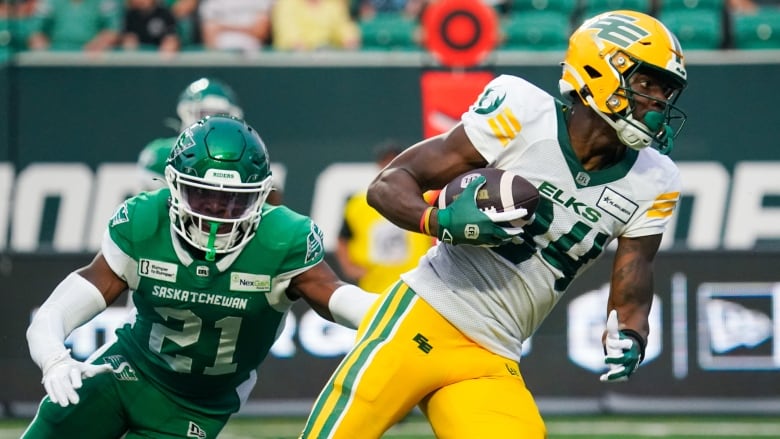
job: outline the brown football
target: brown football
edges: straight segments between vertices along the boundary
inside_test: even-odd
[[[493,210],[498,212],[509,211],[524,207],[529,212],[522,218],[527,220],[533,215],[537,207],[540,195],[536,187],[526,179],[512,172],[494,168],[481,168],[471,170],[455,178],[442,189],[438,197],[437,204],[439,208],[445,208],[460,195],[468,184],[480,175],[485,176],[486,181],[479,189],[476,196],[477,207],[484,211]]]

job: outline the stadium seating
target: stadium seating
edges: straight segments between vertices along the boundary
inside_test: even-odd
[[[739,13],[736,12],[732,14],[732,35],[735,48],[740,49],[780,49],[780,7],[765,7],[758,10],[755,14]]]
[[[363,48],[367,50],[404,50],[419,49],[414,37],[418,22],[415,20],[404,17],[402,14],[390,13],[384,14],[377,14],[373,19],[367,20],[361,20],[359,24],[362,34],[362,40]]]
[[[724,0],[662,0],[657,16],[678,38],[684,49],[718,49],[723,47],[725,39],[723,18],[725,14],[725,7]]]
[[[607,11],[622,9],[632,10],[645,13],[651,13],[652,3],[651,5],[651,0],[583,0],[584,5],[582,14],[582,18],[588,18]]]
[[[712,50],[722,48],[724,38],[722,16],[722,12],[709,10],[686,9],[680,10],[662,12],[658,17],[678,38],[683,48],[687,50],[694,49],[701,49]]]
[[[502,48],[513,50],[563,50],[567,47],[568,38],[572,29],[572,19],[576,10],[577,0],[516,0],[512,2],[511,10],[502,18],[502,28],[505,38]]]
[[[10,50],[18,51],[26,49],[27,45],[27,39],[30,35],[31,23],[32,18],[22,17],[24,18],[0,18],[0,47],[4,47]]]

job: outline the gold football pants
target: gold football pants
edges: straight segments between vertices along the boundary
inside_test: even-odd
[[[388,290],[367,314],[373,316],[364,320],[358,332],[356,344],[337,368],[316,401],[301,437],[308,439],[363,439],[380,438],[382,434],[418,405],[429,421],[438,439],[506,439],[510,438],[541,439],[546,437],[545,428],[533,398],[525,385],[516,362],[488,351],[463,335],[405,284],[400,281]]]

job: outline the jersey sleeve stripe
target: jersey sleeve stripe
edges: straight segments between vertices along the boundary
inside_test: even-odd
[[[495,117],[489,119],[488,122],[493,133],[504,147],[510,141],[515,138],[522,128],[521,124],[509,108],[505,108],[502,112]]]
[[[674,211],[674,209],[679,199],[680,192],[670,192],[659,195],[656,199],[653,204],[648,210],[647,215],[650,218],[665,218],[670,216]]]
[[[675,200],[675,201],[679,198],[680,194],[679,190],[678,192],[671,192],[662,194],[658,196],[656,200]]]
[[[647,211],[647,216],[651,218],[665,218],[670,216],[674,212],[674,208],[669,208],[667,209],[651,209]]]
[[[676,206],[677,202],[676,200],[674,201],[658,201],[654,202],[651,208],[652,209],[672,209]]]

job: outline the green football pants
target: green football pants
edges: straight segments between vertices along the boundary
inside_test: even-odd
[[[97,439],[119,438],[126,434],[126,439],[145,438],[216,438],[229,419],[229,415],[209,415],[191,410],[176,403],[129,366],[116,345],[113,345],[94,362],[98,363],[107,362],[114,367],[115,372],[102,374],[84,380],[82,388],[77,390],[81,402],[64,408],[50,401],[48,396],[44,397],[32,422],[23,435],[23,439],[64,438]]]

